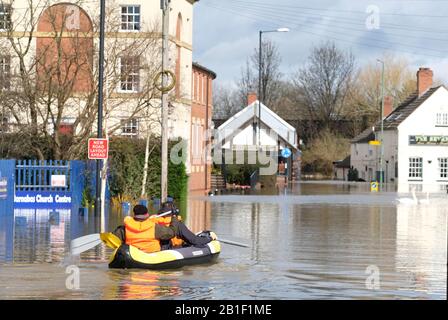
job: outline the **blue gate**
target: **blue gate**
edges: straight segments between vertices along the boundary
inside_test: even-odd
[[[0,160],[0,215],[4,213],[11,213],[13,208],[14,188],[15,160]]]
[[[63,160],[46,160],[42,161],[34,160],[17,160],[15,171],[15,185],[14,208],[49,208],[53,207],[64,208],[72,208],[72,194],[70,162]]]

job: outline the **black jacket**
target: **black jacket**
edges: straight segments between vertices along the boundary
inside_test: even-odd
[[[155,226],[155,235],[156,239],[163,241],[167,241],[175,237],[177,237],[185,241],[188,245],[201,246],[206,244],[212,240],[211,237],[197,236],[186,227],[185,224],[178,220],[177,216],[173,215],[172,217],[170,226],[165,226],[157,224]],[[125,243],[126,236],[125,235],[125,226],[118,226],[113,232],[116,236],[120,238],[123,243]]]

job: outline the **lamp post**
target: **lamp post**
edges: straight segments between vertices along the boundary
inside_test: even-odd
[[[100,5],[100,24],[99,47],[99,68],[98,97],[98,112],[97,135],[98,138],[102,138],[103,99],[104,68],[104,48],[105,26],[105,0],[101,0]],[[100,217],[101,211],[101,175],[100,173],[102,160],[96,160],[96,188],[95,211],[95,215]]]
[[[384,150],[383,141],[384,141],[383,137],[384,132],[384,128],[383,124],[384,124],[383,118],[384,112],[384,73],[385,65],[384,61],[383,61],[379,59],[376,60],[382,64],[381,86],[381,115],[380,113],[381,121],[381,130],[380,151],[380,189],[382,192],[383,188],[383,166]]]
[[[256,107],[254,107],[254,141],[254,145],[256,144],[261,145],[260,137],[261,125],[261,97],[262,75],[262,34],[264,33],[281,32],[289,32],[289,28],[277,28],[279,29],[271,30],[260,30],[259,33],[259,63],[258,96],[258,121],[256,121]],[[257,127],[256,122],[258,125],[258,144],[256,141],[256,133]]]
[[[168,111],[169,107],[168,100],[168,92],[163,91],[161,96],[162,114],[162,132],[161,177],[161,203],[166,202],[168,191]],[[162,87],[166,87],[166,81],[164,73],[169,68],[169,20],[171,0],[161,0],[161,6],[163,18],[162,20],[162,75],[161,79],[162,83]]]

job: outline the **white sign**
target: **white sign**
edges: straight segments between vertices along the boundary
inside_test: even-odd
[[[66,187],[66,175],[52,175],[51,178],[51,186],[54,187]]]

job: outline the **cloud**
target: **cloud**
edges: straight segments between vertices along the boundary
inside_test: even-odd
[[[264,35],[276,43],[282,58],[281,71],[287,76],[304,65],[312,47],[328,40],[335,42],[338,47],[352,51],[359,66],[372,61],[387,51],[407,58],[415,68],[425,65],[433,68],[435,74],[448,83],[447,61],[448,55],[448,18],[438,18],[429,16],[443,16],[448,10],[448,2],[420,1],[376,1],[322,0],[306,3],[289,0],[279,0],[274,3],[269,0],[205,0],[197,3],[194,8],[194,59],[215,71],[218,75],[217,81],[229,83],[238,78],[247,58],[258,45],[258,30],[288,26],[292,30],[286,34],[268,34]],[[379,10],[380,30],[367,30],[365,22],[368,16],[366,9],[374,1]]]

